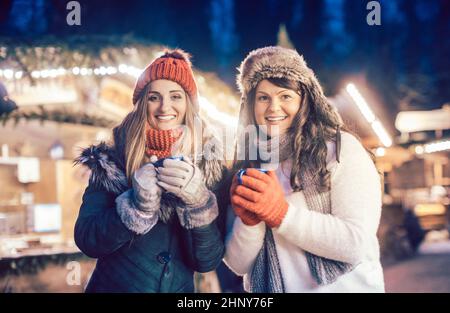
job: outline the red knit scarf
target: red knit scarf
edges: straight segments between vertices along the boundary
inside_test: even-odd
[[[182,134],[182,127],[168,130],[159,130],[152,128],[148,125],[146,127],[146,150],[145,152],[148,157],[150,157],[154,155],[158,157],[158,159],[167,157],[171,156],[172,152],[173,145]]]

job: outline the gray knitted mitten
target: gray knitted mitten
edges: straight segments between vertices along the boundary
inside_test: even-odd
[[[191,162],[187,157],[181,161],[168,159],[164,160],[163,167],[158,167],[157,184],[167,191],[173,194],[181,200],[182,205],[177,207],[176,209],[181,225],[188,229],[199,227],[210,224],[218,215],[218,206],[215,194],[208,190],[204,182],[201,170]]]
[[[156,172],[152,164],[149,163],[143,166],[135,172],[132,178],[132,184],[133,188],[128,190],[117,197],[115,201],[116,203],[116,210],[124,225],[130,230],[137,234],[145,234],[157,223],[159,214],[162,190],[157,184]]]

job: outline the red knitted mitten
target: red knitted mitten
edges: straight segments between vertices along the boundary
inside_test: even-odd
[[[247,225],[252,226],[256,225],[261,222],[261,221],[256,214],[252,212],[247,210],[240,206],[232,203],[232,206],[234,211],[236,215],[240,217],[243,223]],[[232,181],[232,184],[230,190],[230,198],[232,198],[235,193],[236,188],[238,185],[237,178],[235,174]]]
[[[246,170],[246,175],[242,175],[242,185],[237,186],[234,193],[231,198],[232,206],[237,206],[254,213],[270,227],[278,227],[281,223],[288,210],[288,204],[285,199],[283,190],[274,171],[268,171],[266,174],[252,168]]]

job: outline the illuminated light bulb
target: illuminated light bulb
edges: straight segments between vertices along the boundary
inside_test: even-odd
[[[63,145],[59,142],[55,142],[50,148],[50,157],[53,159],[62,159],[64,156],[64,149]]]
[[[106,70],[106,72],[108,75],[112,75],[117,73],[117,69],[115,68],[116,67],[108,66]]]
[[[7,79],[12,79],[14,76],[14,71],[10,69],[7,69],[3,71],[3,76]]]
[[[143,69],[139,69],[135,67],[131,66],[128,69],[128,73],[129,75],[134,77],[137,78],[140,76],[143,71]]]
[[[385,156],[386,152],[385,148],[381,147],[378,147],[375,152],[376,156],[381,157]]]
[[[59,72],[55,69],[51,69],[49,72],[49,76],[55,78],[53,77],[57,77],[58,73]]]
[[[127,65],[124,64],[120,64],[118,70],[119,68],[119,72],[122,73],[126,73],[127,71]]]
[[[424,153],[424,149],[423,146],[418,145],[418,146],[415,147],[415,153],[418,154],[422,154]]]

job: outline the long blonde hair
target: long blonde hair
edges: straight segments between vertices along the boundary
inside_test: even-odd
[[[121,124],[113,129],[114,145],[123,163],[124,170],[129,182],[134,172],[144,164],[149,162],[149,158],[145,155],[146,141],[145,132],[148,119],[148,100],[149,84],[146,88],[141,97],[132,110],[124,119]],[[186,111],[184,121],[183,133],[172,149],[172,155],[178,155],[189,156],[194,163],[198,162],[204,142],[213,136],[208,130],[206,121],[195,111],[192,100],[185,91],[186,97]],[[196,125],[196,121],[201,123]]]

